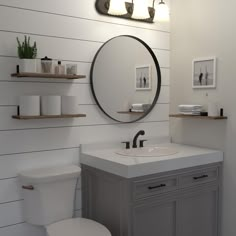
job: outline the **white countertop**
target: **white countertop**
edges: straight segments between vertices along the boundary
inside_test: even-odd
[[[209,149],[177,144],[166,142],[168,143],[159,143],[155,146],[162,147],[169,147],[177,149],[178,153],[171,155],[167,156],[155,157],[136,157],[124,156],[114,153],[121,148],[117,145],[97,145],[89,144],[81,146],[81,158],[80,156],[81,163],[104,171],[127,178],[131,178],[141,176],[158,173],[175,170],[192,167],[214,163],[221,162],[223,161],[223,152],[216,150]]]

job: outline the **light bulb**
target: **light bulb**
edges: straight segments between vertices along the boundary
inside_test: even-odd
[[[162,1],[160,2],[159,3],[155,9],[155,19],[156,21],[165,22],[169,21],[169,9],[167,5]]]
[[[148,5],[146,0],[135,0],[133,6],[133,11],[132,18],[137,19],[146,19],[150,18],[150,15],[148,9]]]
[[[108,13],[108,14],[113,15],[123,15],[127,14],[127,10],[125,5],[125,1],[123,0],[110,0],[109,8]]]

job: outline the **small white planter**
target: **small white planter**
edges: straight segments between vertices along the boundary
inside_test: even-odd
[[[61,115],[61,96],[41,96],[41,114],[44,115]]]
[[[219,115],[218,110],[217,103],[213,102],[209,102],[208,105],[208,116],[213,116],[211,117],[218,116]]]
[[[37,60],[35,59],[20,59],[20,72],[25,72],[36,73],[37,71]]]

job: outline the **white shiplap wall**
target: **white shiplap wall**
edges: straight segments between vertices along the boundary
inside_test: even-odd
[[[107,141],[112,139],[118,141],[130,139],[139,129],[145,129],[147,137],[169,135],[169,120],[168,116],[169,110],[169,41],[170,33],[168,24],[148,24],[108,17],[97,14],[94,7],[95,0],[69,0],[65,1],[49,0],[0,0],[0,236],[45,236],[44,230],[40,227],[31,226],[26,224],[22,216],[22,198],[17,178],[18,172],[23,169],[47,166],[58,164],[79,163],[79,145],[83,143]],[[162,85],[160,99],[152,112],[143,120],[134,124],[119,124],[107,118],[98,108],[91,95],[89,80],[89,72],[92,60],[97,50],[104,42],[112,37],[124,34],[135,35],[148,43],[155,53],[160,63],[162,74]],[[11,73],[15,71],[15,66],[18,62],[16,51],[16,36],[22,37],[25,33],[38,43],[38,57],[48,56],[68,62],[78,63],[79,73],[87,75],[87,79],[71,82],[59,80],[55,81],[29,78],[25,79],[15,79],[10,77]],[[80,111],[87,114],[86,118],[70,120],[43,120],[21,121],[11,119],[12,114],[16,114],[17,96],[25,94],[43,94],[78,95],[80,103]],[[78,186],[75,210],[75,215],[80,215],[81,206],[80,191],[80,186]]]

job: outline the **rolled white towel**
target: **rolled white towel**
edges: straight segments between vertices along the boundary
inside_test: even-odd
[[[184,109],[191,109],[198,108],[202,108],[202,105],[180,105],[177,107]]]
[[[131,109],[138,110],[144,109],[143,108],[143,104],[139,103],[141,104],[136,103],[138,104],[133,104],[131,105]]]
[[[202,107],[202,105],[195,105],[197,104],[193,105],[189,105],[191,104],[185,105],[187,104],[182,104],[178,106],[180,107],[184,107],[188,108],[197,107]]]

